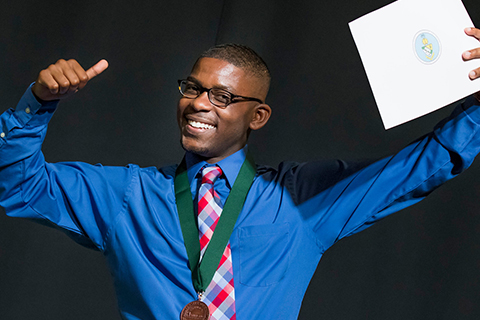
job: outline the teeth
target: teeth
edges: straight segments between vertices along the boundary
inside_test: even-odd
[[[188,124],[195,128],[202,129],[211,129],[216,128],[213,126],[208,124],[195,121],[189,120],[188,119]]]

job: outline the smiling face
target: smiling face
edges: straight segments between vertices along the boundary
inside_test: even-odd
[[[181,144],[185,150],[202,156],[210,163],[215,163],[234,153],[244,147],[247,141],[250,130],[256,130],[264,126],[269,118],[271,111],[267,105],[252,101],[245,101],[233,103],[224,108],[215,107],[209,100],[206,91],[195,99],[182,97],[178,102],[177,113],[177,119],[181,133]],[[237,95],[257,98],[264,101],[267,90],[260,79],[247,74],[241,69],[225,61],[213,58],[201,58],[196,63],[188,79],[205,88],[220,88]]]

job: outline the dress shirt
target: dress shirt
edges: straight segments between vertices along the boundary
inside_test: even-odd
[[[457,108],[451,116],[440,123],[432,133],[416,141],[393,156],[368,164],[352,164],[338,160],[301,163],[282,162],[277,169],[257,164],[257,173],[230,239],[232,253],[236,298],[237,320],[296,319],[306,290],[323,253],[338,240],[362,230],[391,213],[420,201],[434,189],[467,168],[480,150],[480,111],[477,101],[470,97],[463,105]],[[178,319],[182,307],[197,298],[193,285],[175,203],[174,180],[176,166],[140,168],[136,165],[113,167],[76,162],[46,163],[41,150],[49,121],[56,107],[56,101],[40,105],[28,89],[15,109],[8,110],[0,116],[0,203],[10,216],[28,218],[61,229],[78,243],[103,251],[113,275],[120,310],[124,319]],[[216,183],[215,187],[224,202],[245,157],[243,149],[218,163],[225,174]],[[194,155],[186,154],[188,174],[194,198],[198,189],[196,174],[203,165]]]

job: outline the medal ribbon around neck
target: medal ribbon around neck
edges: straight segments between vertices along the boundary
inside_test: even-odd
[[[176,171],[174,184],[177,209],[192,274],[192,282],[197,293],[204,292],[213,278],[221,259],[224,250],[232,233],[239,214],[243,207],[246,197],[255,177],[256,170],[253,158],[248,152],[246,158],[243,164],[228,196],[214,233],[205,252],[201,262],[199,265],[200,249],[197,221],[197,215],[194,209],[191,190],[188,178],[185,157],[181,162]]]

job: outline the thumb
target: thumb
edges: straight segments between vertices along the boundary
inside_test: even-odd
[[[89,80],[90,80],[98,75],[108,68],[108,62],[104,59],[102,59],[89,69],[86,72],[87,75]]]

